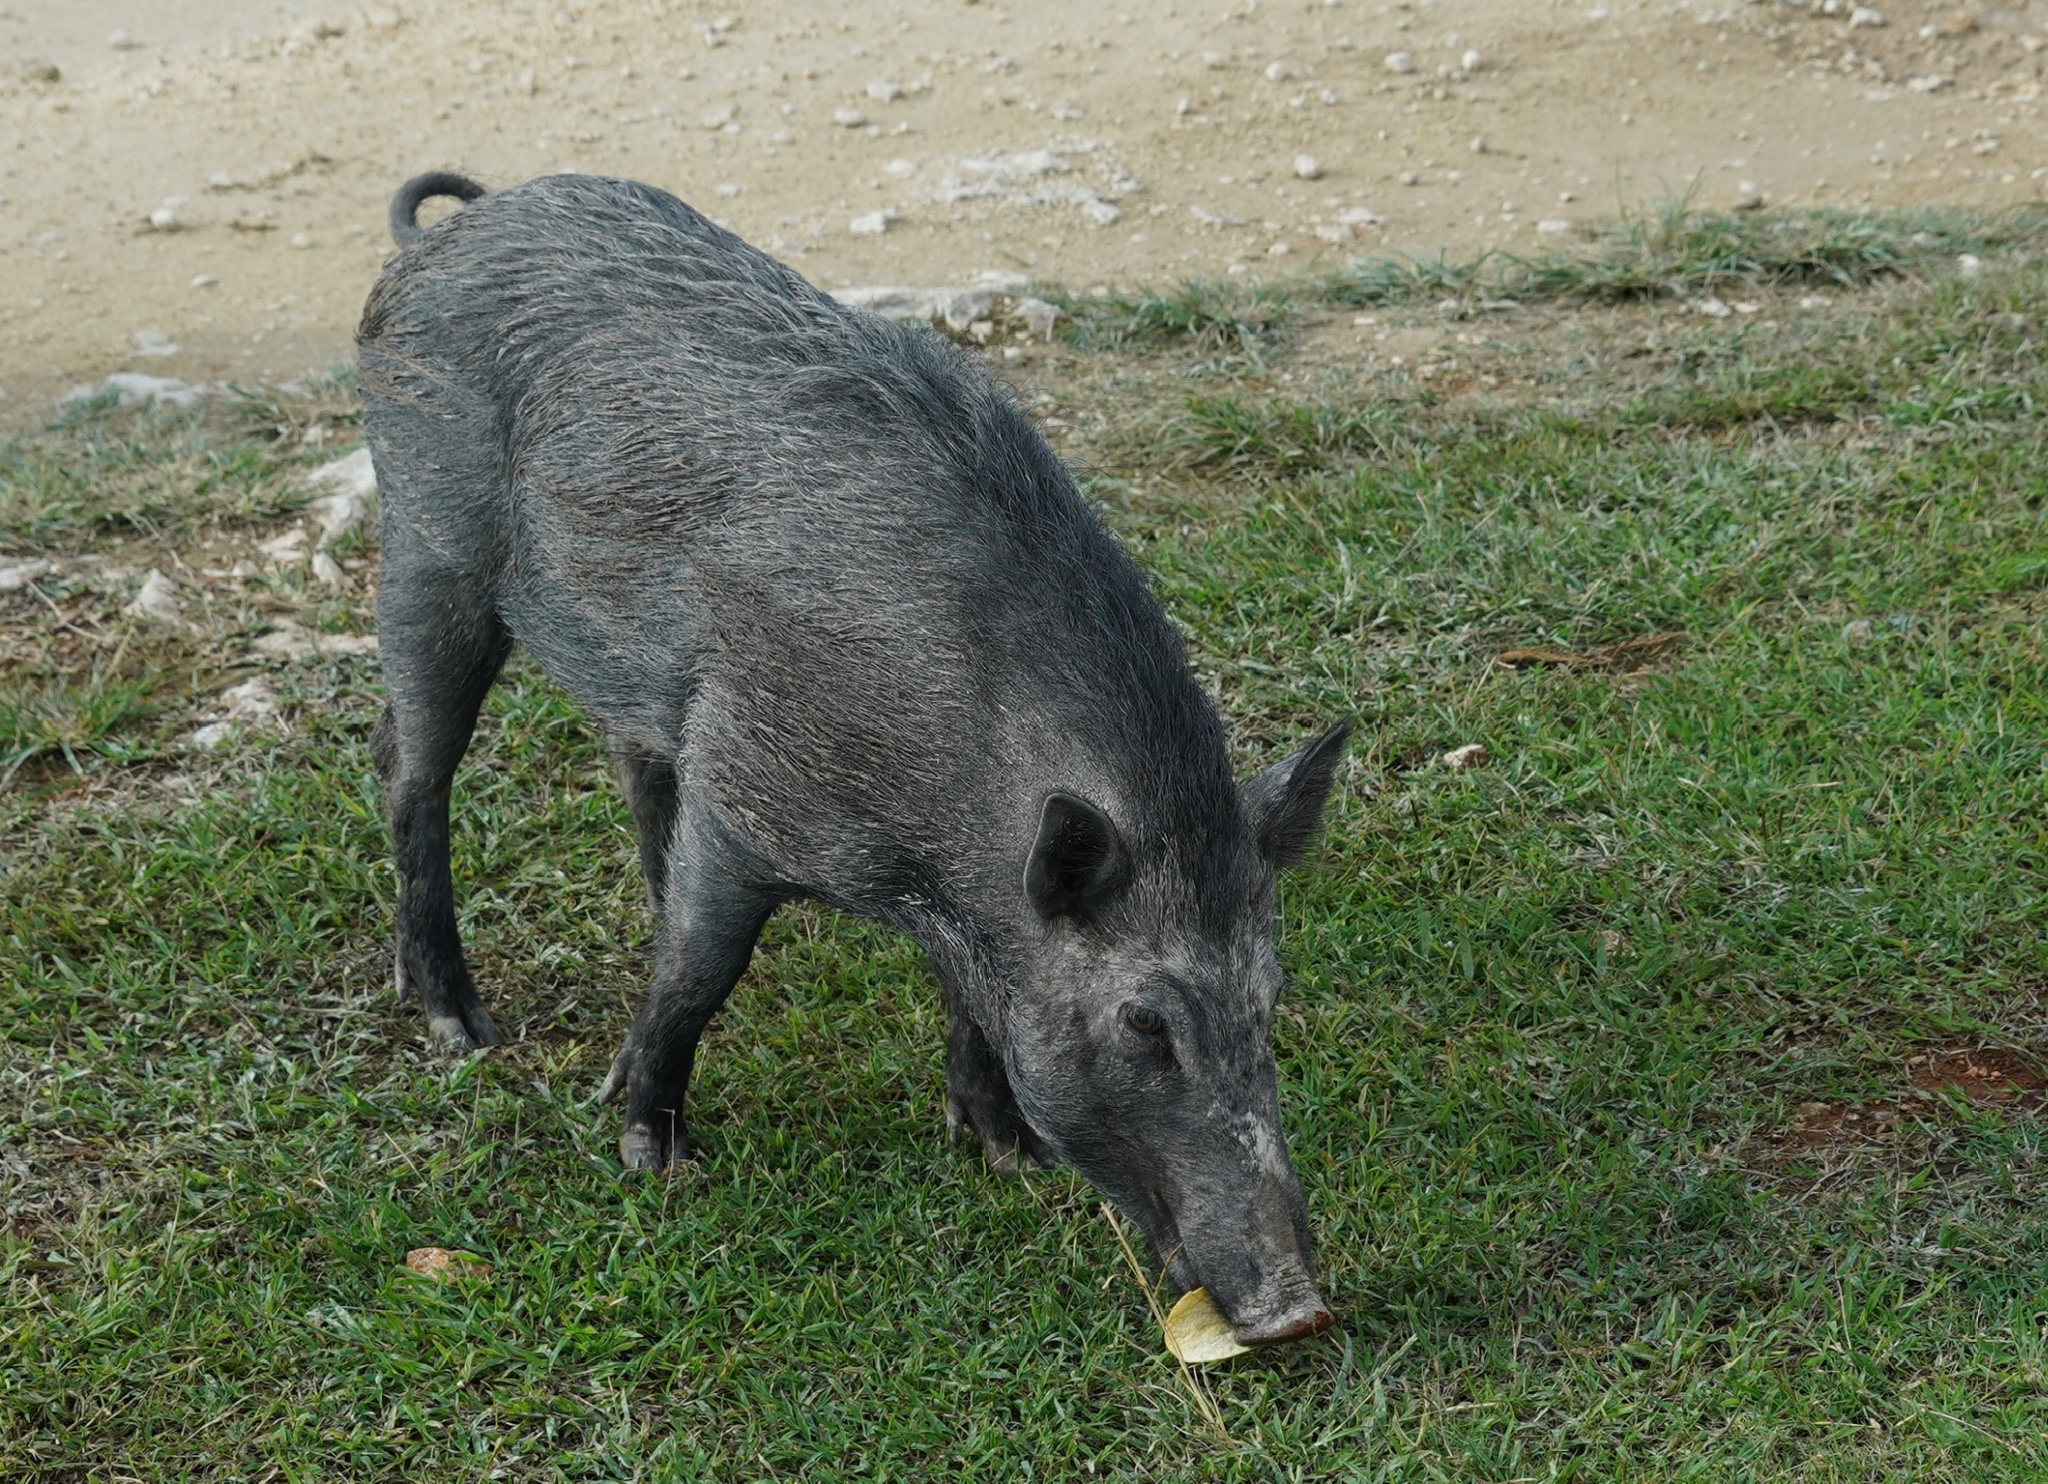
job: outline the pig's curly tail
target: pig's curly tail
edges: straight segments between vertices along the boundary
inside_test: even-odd
[[[470,202],[486,194],[483,187],[467,177],[448,172],[435,171],[418,175],[404,184],[392,197],[387,218],[394,242],[403,247],[419,240],[425,231],[416,220],[417,209],[427,199],[444,196]]]

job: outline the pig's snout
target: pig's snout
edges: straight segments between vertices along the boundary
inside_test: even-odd
[[[1239,1208],[1250,1218],[1241,1222],[1183,1221],[1179,1229],[1187,1244],[1171,1268],[1172,1278],[1183,1287],[1204,1286],[1230,1321],[1238,1342],[1251,1347],[1304,1338],[1331,1326],[1336,1320],[1316,1286],[1306,1227],[1305,1203],[1291,1171],[1264,1181],[1254,1197]]]
[[[1249,1297],[1226,1310],[1239,1343],[1254,1347],[1304,1338],[1330,1327],[1335,1319],[1306,1271],[1293,1266],[1276,1274]]]

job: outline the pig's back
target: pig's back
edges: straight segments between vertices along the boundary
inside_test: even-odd
[[[550,177],[472,204],[432,231],[373,292],[360,337],[368,399],[446,399],[502,468],[500,603],[516,633],[585,705],[633,745],[688,750],[690,728],[714,726],[746,775],[724,781],[751,791],[809,791],[811,807],[931,816],[933,797],[961,799],[963,777],[1000,769],[1115,797],[1186,791],[1160,775],[1195,767],[1209,805],[1228,780],[1215,713],[1188,674],[1181,645],[1137,571],[1006,393],[967,357],[930,334],[846,309],[674,199],[643,186],[588,177]]]

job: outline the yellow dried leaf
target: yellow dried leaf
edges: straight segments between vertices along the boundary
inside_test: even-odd
[[[405,1259],[406,1267],[417,1274],[438,1279],[487,1278],[491,1272],[490,1266],[472,1255],[437,1247],[425,1247],[409,1251]]]
[[[1183,1296],[1168,1314],[1165,1324],[1166,1348],[1184,1363],[1195,1364],[1217,1361],[1246,1353],[1249,1348],[1236,1340],[1233,1327],[1204,1288],[1195,1288]]]

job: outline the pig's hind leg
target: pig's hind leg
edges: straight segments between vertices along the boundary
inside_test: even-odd
[[[625,1095],[619,1157],[629,1170],[658,1171],[692,1156],[683,1109],[695,1053],[702,1034],[747,966],[764,923],[784,896],[735,843],[693,807],[683,790],[671,789],[668,806],[673,832],[668,838],[662,888],[656,893],[659,934],[654,981],[599,1096],[602,1101]],[[647,833],[642,825],[643,860],[647,852]]]
[[[395,940],[395,975],[401,996],[410,988],[420,995],[434,1042],[458,1051],[495,1044],[501,1039],[479,997],[465,962],[456,919],[449,844],[449,801],[453,776],[472,735],[478,711],[510,648],[510,638],[492,607],[452,574],[408,570],[388,559],[379,597],[380,653],[390,698],[372,740],[394,847],[399,889]]]
[[[675,830],[679,805],[678,778],[673,762],[629,753],[618,756],[616,765],[622,788],[635,822],[640,860],[650,899],[650,905],[657,922],[663,918],[670,845]]]

